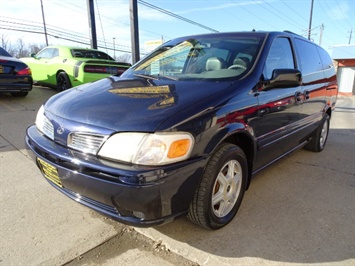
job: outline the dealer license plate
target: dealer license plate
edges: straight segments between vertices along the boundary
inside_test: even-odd
[[[37,158],[40,168],[44,176],[53,183],[60,187],[64,187],[63,186],[59,178],[57,168],[48,163],[43,160],[39,158]]]

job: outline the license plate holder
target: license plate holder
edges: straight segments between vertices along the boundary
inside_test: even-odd
[[[41,171],[45,178],[47,179],[56,185],[62,188],[63,186],[59,178],[58,171],[56,167],[39,158],[37,158],[37,161],[39,165]]]

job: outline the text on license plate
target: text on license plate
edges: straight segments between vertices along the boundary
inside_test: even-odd
[[[1,73],[5,72],[3,70],[3,66],[0,65],[0,73]]]
[[[63,186],[59,178],[57,168],[48,163],[43,160],[39,158],[37,158],[40,168],[44,176],[53,183],[60,187],[64,187]]]

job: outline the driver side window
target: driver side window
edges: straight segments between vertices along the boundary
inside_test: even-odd
[[[48,48],[40,52],[37,56],[37,58],[41,58],[50,59],[53,57],[53,53],[55,49],[51,48]]]
[[[288,38],[281,37],[275,39],[272,44],[267,57],[264,68],[263,73],[265,79],[270,79],[272,78],[272,74],[274,69],[294,69],[295,67],[292,49]]]

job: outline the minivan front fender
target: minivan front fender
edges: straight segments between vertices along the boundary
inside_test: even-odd
[[[251,179],[252,173],[255,157],[257,146],[256,140],[252,130],[249,126],[244,123],[240,122],[232,123],[227,125],[217,132],[210,140],[206,146],[205,150],[205,154],[213,154],[219,145],[223,142],[230,143],[239,146],[244,152],[247,158],[248,166],[248,178],[247,187],[248,189]]]

